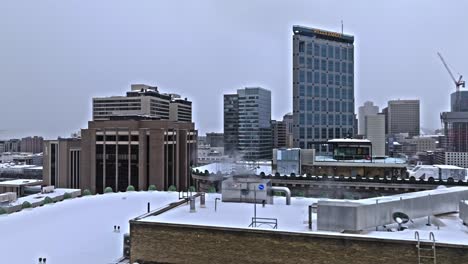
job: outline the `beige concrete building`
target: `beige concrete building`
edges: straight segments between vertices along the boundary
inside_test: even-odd
[[[44,155],[44,184],[60,187],[89,189],[93,192],[102,193],[106,187],[110,187],[115,191],[125,191],[129,185],[133,185],[136,190],[146,190],[149,185],[155,185],[158,190],[166,190],[169,186],[173,185],[180,189],[186,189],[193,184],[190,175],[190,167],[196,163],[197,153],[197,133],[193,123],[158,120],[148,117],[132,117],[128,116],[104,121],[90,121],[87,129],[81,130],[81,140],[71,140],[61,139],[46,143]]]
[[[99,97],[93,98],[93,120],[110,120],[110,118],[114,116],[143,115],[158,118],[164,120],[188,122],[192,122],[192,103],[186,99],[181,99],[180,95],[160,93],[158,87],[141,84],[133,84],[130,91],[124,96]]]

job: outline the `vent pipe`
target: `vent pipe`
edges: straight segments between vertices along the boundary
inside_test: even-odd
[[[205,202],[205,193],[201,193],[200,200],[200,208],[204,208],[206,207]]]
[[[192,213],[196,212],[195,203],[195,198],[194,196],[190,196],[189,199],[190,208],[190,212]]]
[[[291,192],[289,188],[285,187],[272,186],[271,189],[274,192],[281,192],[285,194],[286,196],[286,205],[291,205]]]

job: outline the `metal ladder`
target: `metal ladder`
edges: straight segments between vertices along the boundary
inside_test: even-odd
[[[429,234],[429,240],[421,239],[417,230],[415,233],[415,239],[417,243],[416,247],[418,251],[418,264],[429,263],[431,263],[428,261],[432,260],[434,264],[438,263],[437,262],[436,255],[436,248],[435,237],[432,231]],[[428,242],[432,244],[431,246],[425,246],[420,243],[422,242]],[[425,252],[429,252],[429,254],[424,254]],[[432,251],[432,254],[430,254],[430,251]]]

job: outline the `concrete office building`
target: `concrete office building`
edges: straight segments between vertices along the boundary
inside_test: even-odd
[[[420,136],[420,100],[392,100],[388,102],[388,107],[382,112],[386,113],[387,125],[387,134],[392,135],[400,133],[408,133],[409,137]]]
[[[0,153],[1,153],[5,152],[6,142],[2,140],[0,142]]]
[[[4,152],[21,152],[21,140],[19,139],[10,139],[6,141],[5,140],[4,147]]]
[[[315,148],[318,153],[329,153],[330,151],[326,145],[320,144],[330,139],[354,136],[355,120],[354,97],[354,37],[344,34],[299,26],[293,26],[293,108],[294,130],[294,146],[308,149]]]
[[[79,189],[83,186],[85,188],[91,187],[82,185],[80,169],[81,147],[81,140],[78,138],[59,138],[56,140],[48,140],[44,141],[43,166],[43,180],[45,185],[51,185],[57,188],[64,188]]]
[[[272,120],[271,122],[272,126],[273,142],[273,149],[282,148],[286,148],[287,146],[287,139],[286,132],[287,130],[285,122],[283,121]]]
[[[368,115],[364,116],[364,130],[365,138],[371,141],[372,145],[372,155],[375,157],[385,157],[385,116],[381,114],[378,115]]]
[[[225,154],[234,157],[238,155],[238,144],[239,124],[238,119],[239,121],[239,100],[237,94],[224,94],[224,109],[223,114],[224,124],[223,122],[224,130],[224,140]]]
[[[188,122],[192,122],[192,103],[186,99],[181,99],[180,95],[172,94],[164,94],[159,92],[157,87],[150,86],[142,84],[131,84],[131,91],[127,92],[126,96],[99,97],[93,98],[93,120],[108,120],[113,116],[140,115],[144,115],[165,120]]]
[[[464,168],[468,168],[468,152],[435,152],[434,155],[434,164],[438,164],[451,165],[460,167]]]
[[[224,147],[224,134],[222,133],[218,133],[212,132],[210,133],[206,133],[206,144],[210,145],[212,147]]]
[[[197,134],[193,123],[164,120],[148,117],[129,116],[125,117],[112,117],[109,121],[89,121],[88,128],[81,131],[81,139],[51,141],[45,144],[44,161],[44,184],[65,188],[72,188],[89,189],[93,192],[102,193],[106,187],[110,187],[115,191],[125,191],[129,185],[133,185],[136,190],[146,190],[149,185],[155,185],[158,190],[166,190],[169,186],[174,185],[180,190],[184,190],[191,186],[190,167],[196,163],[197,151]]]
[[[294,124],[293,115],[292,113],[288,113],[283,116],[283,123],[285,124],[286,128],[286,147],[288,148],[292,148],[293,146],[293,128]]]
[[[22,152],[27,152],[35,154],[37,153],[41,153],[43,150],[43,138],[41,137],[35,136],[33,137],[28,137],[22,138],[20,144],[20,148]]]
[[[368,101],[364,103],[364,105],[359,107],[358,114],[358,134],[360,135],[364,135],[365,133],[365,117],[371,115],[377,115],[379,112],[379,107],[374,105],[373,102]]]
[[[258,87],[245,87],[247,88],[237,90],[237,94],[224,96],[224,117],[225,153],[229,155],[238,155],[239,158],[247,160],[254,160],[271,159],[272,153],[271,109],[271,91]]]

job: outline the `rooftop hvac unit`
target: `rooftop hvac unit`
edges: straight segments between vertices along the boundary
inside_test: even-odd
[[[234,176],[227,179],[222,182],[222,202],[231,202],[262,203],[273,204],[272,188],[271,181],[266,179],[262,179],[258,177],[254,176]]]

